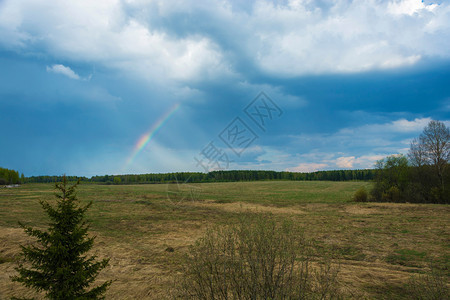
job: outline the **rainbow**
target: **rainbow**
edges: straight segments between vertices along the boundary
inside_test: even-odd
[[[175,103],[172,107],[153,124],[149,130],[149,131],[142,135],[137,142],[133,149],[132,153],[127,160],[125,167],[129,166],[140,152],[144,149],[146,145],[150,142],[152,138],[159,130],[170,118],[180,107],[180,103]]]

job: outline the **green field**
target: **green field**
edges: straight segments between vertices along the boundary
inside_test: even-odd
[[[403,286],[411,275],[427,271],[427,261],[434,260],[448,275],[450,264],[450,209],[449,205],[419,204],[351,203],[352,194],[361,186],[371,187],[369,182],[329,182],[259,181],[257,182],[209,183],[186,185],[149,184],[145,185],[105,185],[83,184],[79,187],[78,197],[82,202],[93,201],[93,205],[88,213],[92,234],[97,236],[93,252],[102,257],[111,257],[110,265],[99,274],[99,281],[113,279],[113,283],[107,294],[107,299],[161,299],[167,294],[181,270],[180,263],[189,246],[204,233],[207,227],[215,224],[222,225],[233,223],[241,212],[252,211],[258,213],[271,212],[278,218],[290,218],[303,227],[307,236],[315,239],[320,248],[340,261],[341,266],[340,279],[349,295],[356,298],[408,299]],[[32,242],[17,225],[18,221],[37,227],[45,228],[47,220],[37,200],[54,201],[52,184],[27,184],[18,188],[0,189],[0,300],[15,296],[32,296],[30,292],[8,279],[14,272],[20,250],[19,245]],[[169,247],[174,248],[173,252],[165,251]]]

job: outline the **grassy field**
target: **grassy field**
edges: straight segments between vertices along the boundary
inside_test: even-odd
[[[316,182],[262,181],[260,182],[210,183],[187,185],[123,185],[115,186],[83,184],[79,187],[78,197],[83,203],[91,200],[95,203],[88,212],[92,234],[97,236],[93,252],[100,257],[111,257],[110,264],[99,276],[99,282],[113,278],[113,283],[107,294],[107,299],[164,299],[181,270],[180,263],[189,246],[204,233],[208,226],[231,224],[237,219],[239,213],[253,211],[257,213],[271,212],[278,218],[290,218],[303,227],[307,236],[315,239],[321,249],[340,260],[341,268],[340,279],[353,297],[374,299],[407,299],[403,285],[412,274],[426,272],[428,260],[433,260],[448,273],[450,266],[450,207],[445,205],[364,203],[351,203],[351,196],[361,186],[371,187],[369,182]],[[6,299],[12,296],[29,296],[34,295],[19,285],[10,281],[9,276],[13,275],[20,250],[19,245],[32,242],[19,227],[17,221],[37,227],[45,228],[47,220],[37,200],[47,200],[54,204],[53,184],[27,184],[18,188],[0,189],[0,299]],[[170,246],[174,252],[166,251]]]

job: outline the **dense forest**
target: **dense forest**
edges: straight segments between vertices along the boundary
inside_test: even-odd
[[[197,183],[206,182],[220,182],[243,181],[278,180],[317,181],[315,180],[330,181],[370,180],[374,179],[375,171],[371,169],[366,169],[362,170],[343,170],[321,171],[305,173],[268,171],[260,170],[238,170],[216,171],[207,173],[195,172],[159,173],[140,174],[114,175],[94,176],[90,178],[85,177],[67,176],[68,181],[75,181],[79,179],[84,182],[88,182],[104,184],[142,184],[180,182],[193,182]],[[48,183],[62,180],[60,176],[33,176],[24,178],[26,183]]]

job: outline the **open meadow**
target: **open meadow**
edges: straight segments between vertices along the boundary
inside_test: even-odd
[[[282,181],[243,182],[187,184],[103,185],[81,184],[78,189],[78,199],[83,202],[94,201],[87,213],[91,225],[90,234],[97,236],[93,250],[100,258],[107,257],[111,258],[109,266],[101,272],[98,278],[99,282],[112,279],[112,284],[106,295],[106,299],[161,299],[168,295],[182,269],[181,264],[189,246],[204,233],[209,226],[232,224],[237,220],[239,214],[245,212],[263,213],[270,212],[278,219],[290,218],[304,229],[306,236],[314,239],[319,247],[339,262],[341,267],[339,278],[346,290],[348,297],[376,299],[408,299],[403,286],[411,275],[426,272],[431,259],[449,276],[450,264],[450,209],[449,205],[425,204],[357,203],[351,201],[352,196],[357,189],[364,186],[369,189],[372,183],[365,182]],[[12,296],[33,296],[31,292],[8,278],[15,273],[20,246],[32,242],[18,225],[18,221],[31,226],[44,229],[48,221],[38,201],[43,200],[55,203],[53,184],[27,184],[16,188],[0,189],[0,299],[6,299]]]

